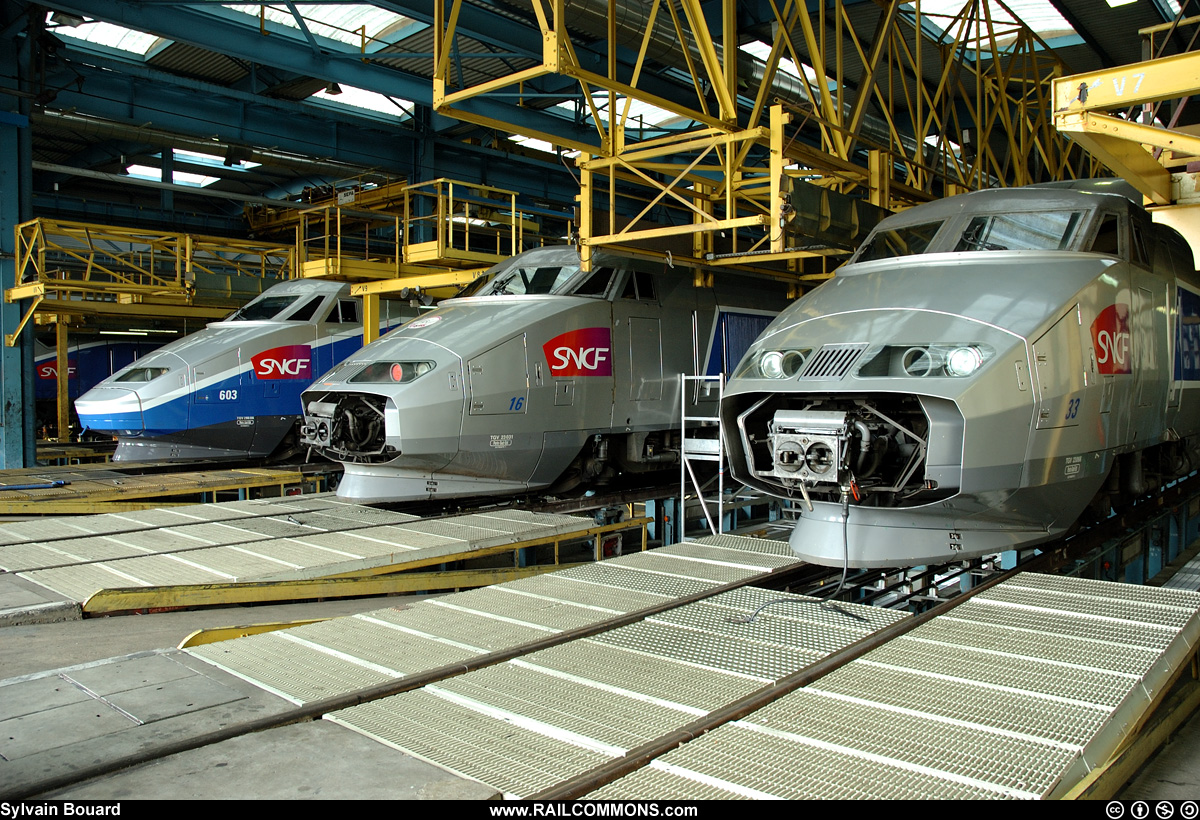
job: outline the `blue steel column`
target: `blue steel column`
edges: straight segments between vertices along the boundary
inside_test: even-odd
[[[30,98],[12,91],[28,91],[31,44],[23,23],[25,6],[11,0],[0,0],[0,156],[0,288],[14,287],[16,271],[14,225],[30,217],[32,144],[29,124]],[[33,464],[35,443],[33,428],[33,346],[31,334],[26,333],[17,347],[0,346],[0,385],[3,391],[0,407],[0,469],[20,468]],[[0,334],[13,333],[20,322],[22,304],[0,304]]]

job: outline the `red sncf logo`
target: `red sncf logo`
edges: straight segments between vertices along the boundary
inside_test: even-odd
[[[251,358],[257,378],[261,380],[296,379],[311,379],[311,349],[306,345],[290,345],[274,348],[260,353]]]
[[[1101,311],[1091,325],[1091,332],[1099,373],[1104,374],[1131,374],[1132,354],[1132,339],[1129,325],[1130,311],[1128,304],[1118,303],[1108,307]]]
[[[543,344],[543,348],[552,376],[558,377],[579,376],[612,376],[611,345],[611,331],[606,326],[568,331]]]

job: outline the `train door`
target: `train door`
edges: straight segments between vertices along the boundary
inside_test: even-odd
[[[1033,343],[1038,402],[1035,427],[1039,430],[1049,430],[1078,426],[1080,418],[1087,409],[1082,407],[1086,380],[1081,340],[1082,324],[1080,308],[1076,305],[1059,318],[1052,327]]]
[[[1130,245],[1132,312],[1131,318],[1133,387],[1130,442],[1149,439],[1157,441],[1162,430],[1166,413],[1171,377],[1167,371],[1169,360],[1165,355],[1170,345],[1167,327],[1167,316],[1169,311],[1167,279],[1153,274],[1151,254],[1156,249],[1149,243],[1153,235],[1150,220],[1141,213],[1131,217],[1131,241]]]
[[[541,455],[543,433],[538,415],[529,413],[530,384],[528,340],[526,334],[522,333],[466,361],[467,412],[464,416],[459,452],[446,471],[459,474],[484,476],[519,482],[528,481]]]
[[[248,450],[254,435],[253,411],[245,409],[253,404],[247,394],[246,376],[242,373],[241,348],[233,348],[192,366],[191,373],[193,388],[188,429],[198,433],[208,427],[213,435],[219,436],[219,440],[204,442],[201,446],[214,446],[223,449]]]
[[[614,428],[669,429],[678,415],[679,395],[679,373],[695,373],[694,315],[696,298],[689,282],[685,283],[682,275],[655,275],[642,270],[629,270],[620,295],[613,301],[614,395],[612,424]]]
[[[1165,352],[1169,343],[1167,337],[1167,282],[1157,277],[1136,270],[1133,278],[1137,286],[1132,289],[1133,305],[1131,321],[1133,372],[1133,383],[1130,434],[1130,442],[1148,439],[1158,440],[1166,414],[1171,381]]]
[[[318,378],[362,346],[362,336],[361,303],[356,299],[344,295],[335,300],[319,330],[321,341],[315,351],[312,379]]]

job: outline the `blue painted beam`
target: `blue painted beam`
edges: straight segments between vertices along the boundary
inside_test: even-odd
[[[48,7],[115,23],[246,60],[279,67],[302,75],[340,83],[410,100],[428,106],[432,106],[432,85],[430,81],[380,64],[337,58],[338,54],[356,53],[339,44],[330,47],[330,51],[315,53],[303,39],[281,34],[263,36],[256,25],[247,25],[242,19],[253,23],[255,19],[210,3],[201,7],[140,2],[136,0],[49,0]],[[474,112],[532,130],[548,133],[564,139],[593,141],[597,139],[594,129],[578,127],[558,116],[531,109],[523,109],[485,99],[474,99],[469,107]]]
[[[355,117],[285,115],[277,106],[255,101],[245,101],[180,86],[141,82],[134,76],[124,76],[111,72],[99,72],[86,76],[83,93],[71,88],[60,91],[54,105],[133,125],[148,125],[190,136],[251,145],[262,145],[303,155],[321,157],[365,168],[378,168],[405,176],[413,173],[411,139],[398,124],[393,126]]]
[[[30,87],[30,47],[26,38],[16,36],[22,27],[14,24],[24,10],[9,0],[0,0],[0,30],[6,34],[0,41],[0,109],[10,113],[0,125],[0,289],[12,288],[16,283],[15,241],[13,227],[31,216],[31,183],[32,142],[28,119],[31,104],[27,93]],[[31,334],[25,333],[15,348],[0,344],[0,469],[22,468],[34,463],[33,343]],[[0,301],[0,334],[13,334],[19,324],[25,303],[9,304]]]

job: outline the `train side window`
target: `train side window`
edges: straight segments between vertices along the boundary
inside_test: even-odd
[[[622,294],[622,299],[634,299],[642,301],[656,301],[656,296],[653,276],[647,272],[639,271],[631,271]]]
[[[1141,226],[1134,220],[1131,225],[1132,240],[1131,247],[1131,262],[1147,269],[1151,269],[1150,258],[1145,242],[1145,238]]]
[[[1116,256],[1120,256],[1120,220],[1116,214],[1104,214],[1103,219],[1089,249],[1091,252],[1107,254]]]
[[[358,302],[351,299],[339,299],[334,311],[331,313],[328,321],[335,323],[356,323],[359,321],[358,312]]]
[[[312,320],[323,303],[325,298],[324,296],[316,296],[311,299],[287,318],[291,321],[303,321],[307,322]]]
[[[586,296],[603,296],[606,292],[614,270],[608,267],[600,267],[594,271],[571,292],[575,295]]]

